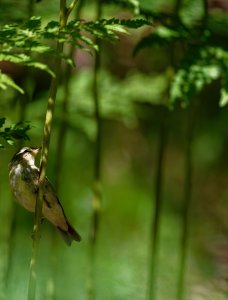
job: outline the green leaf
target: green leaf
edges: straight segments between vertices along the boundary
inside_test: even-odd
[[[154,29],[153,32],[148,34],[148,36],[144,37],[139,41],[134,50],[134,54],[136,54],[141,50],[145,48],[157,46],[161,47],[162,46],[167,46],[174,42],[179,41],[189,40],[190,38],[191,33],[185,28],[181,27],[177,27],[173,28],[169,26],[160,25]]]
[[[228,104],[228,91],[223,88],[221,90],[221,96],[219,104],[221,108],[222,107],[223,107]]]
[[[105,3],[112,3],[116,5],[121,6],[124,8],[128,8],[132,9],[135,15],[138,15],[140,12],[140,8],[139,1],[137,0],[105,0]]]
[[[170,97],[171,105],[175,103],[177,100],[181,100],[185,104],[189,103],[194,95],[200,92],[203,88],[205,86],[209,84],[213,81],[219,78],[224,78],[224,87],[222,88],[221,95],[220,106],[224,106],[227,102],[227,89],[225,83],[227,81],[228,65],[228,52],[223,50],[219,47],[205,47],[196,52],[190,51],[190,56],[185,59],[177,71],[172,82],[170,92]]]
[[[55,77],[55,73],[45,64],[38,62],[30,60],[31,61],[28,61],[24,64],[30,67],[34,67],[39,69],[42,70],[46,71],[48,73],[53,77]]]
[[[27,135],[27,131],[31,129],[31,128],[30,124],[26,123],[19,122],[15,124],[12,124],[11,126],[4,128],[0,130],[0,138],[4,139],[8,144],[13,145],[15,140],[23,139],[24,140],[29,140],[29,136]],[[0,121],[0,126],[1,124],[3,125],[5,121],[5,118],[1,118]],[[0,148],[4,148],[3,144],[0,144]],[[1,125],[0,127],[2,127]]]
[[[117,24],[113,24],[111,25],[106,25],[106,28],[109,30],[111,30],[115,32],[121,33],[128,34],[128,32],[123,25]]]
[[[6,141],[9,145],[13,146],[11,145],[14,145],[14,141],[10,139],[7,139]]]
[[[53,72],[48,65],[40,61],[38,54],[47,54],[53,56],[61,57],[73,66],[71,58],[61,53],[51,46],[50,42],[68,43],[87,51],[98,50],[98,46],[94,38],[105,39],[109,41],[115,41],[119,39],[118,33],[127,33],[126,28],[138,28],[145,25],[150,25],[149,21],[142,19],[137,19],[121,20],[113,18],[111,19],[104,19],[93,22],[87,22],[84,20],[72,20],[65,27],[60,27],[59,22],[53,21],[49,22],[46,26],[42,26],[41,18],[33,16],[27,22],[20,26],[17,24],[11,24],[3,26],[0,30],[0,60],[10,61],[14,63],[36,68],[46,71],[52,76],[55,76]],[[6,82],[21,92],[20,88],[13,83],[9,78],[4,78],[0,84],[0,87],[4,89],[6,86]],[[132,4],[137,5],[138,1],[134,0],[129,0]]]
[[[11,87],[15,89],[21,93],[21,94],[25,94],[24,93],[23,89],[16,84],[9,76],[0,72],[0,88],[4,89],[4,90],[8,87],[10,86]],[[1,122],[0,124],[1,126]]]
[[[12,62],[17,64],[21,64],[26,66],[33,67],[43,70],[47,72],[52,76],[55,77],[55,75],[54,73],[46,64],[32,60],[28,55],[21,53],[9,53],[4,52],[0,53],[0,60],[3,60]]]
[[[26,22],[23,27],[24,28],[30,31],[35,32],[39,31],[41,28],[41,17],[37,16],[39,17],[35,16],[33,16],[29,19],[30,20]]]

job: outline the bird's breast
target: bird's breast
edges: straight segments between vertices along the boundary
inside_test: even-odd
[[[26,209],[34,213],[35,209],[36,193],[36,189],[35,180],[32,168],[28,167],[24,167],[20,164],[17,165],[11,168],[9,176],[10,180],[10,185],[13,193],[15,197],[19,204],[20,204]]]

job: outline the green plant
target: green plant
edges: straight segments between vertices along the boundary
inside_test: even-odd
[[[30,124],[22,123],[24,122],[19,122],[15,124],[13,124],[8,127],[4,127],[5,121],[6,123],[6,118],[0,118],[0,137],[1,139],[6,141],[9,145],[13,145],[14,144],[16,140],[29,140],[29,135],[28,137],[27,131],[31,129],[31,128]],[[4,148],[4,144],[0,143],[0,148]]]
[[[70,44],[74,47],[82,49],[86,51],[99,50],[98,43],[93,39],[106,39],[110,41],[115,41],[119,38],[118,33],[127,33],[125,27],[136,28],[146,25],[150,25],[148,21],[140,19],[132,20],[107,19],[97,20],[93,22],[77,19],[68,22],[68,18],[77,3],[75,0],[67,7],[66,1],[60,0],[60,17],[59,22],[55,21],[51,21],[44,26],[40,17],[32,16],[28,21],[21,25],[15,24],[8,24],[3,26],[0,30],[0,60],[9,61],[9,62],[43,70],[49,73],[52,77],[47,104],[46,119],[45,119],[40,166],[39,187],[36,205],[33,235],[33,246],[30,271],[30,275],[28,293],[28,299],[35,299],[36,295],[36,267],[38,255],[41,226],[43,195],[43,189],[46,172],[47,160],[52,129],[52,125],[54,114],[55,101],[59,82],[61,59],[63,59],[73,67],[74,63],[71,58],[64,53],[64,44]],[[15,89],[20,93],[24,93],[23,89],[17,84],[6,74],[1,74],[0,81],[0,87],[4,89],[9,86]],[[45,56],[49,56],[53,59],[54,65],[53,69],[46,63],[41,60]],[[11,130],[11,135],[19,135],[18,125]],[[26,132],[29,128],[26,127],[23,132],[23,137],[27,137]],[[56,42],[57,46],[51,46],[49,42]],[[8,134],[8,142],[10,141]]]

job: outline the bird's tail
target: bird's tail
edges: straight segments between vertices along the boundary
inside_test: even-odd
[[[57,227],[57,228],[61,235],[64,240],[68,246],[70,246],[73,240],[78,241],[78,243],[81,239],[81,236],[79,234],[71,225],[67,220],[68,228],[67,232],[59,227]]]

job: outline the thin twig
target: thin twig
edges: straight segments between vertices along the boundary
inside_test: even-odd
[[[12,264],[12,259],[14,248],[14,242],[16,231],[16,212],[15,205],[16,205],[13,200],[12,202],[11,221],[10,226],[8,244],[8,258],[6,276],[6,283],[8,286],[9,282],[9,275],[11,270]],[[19,97],[19,121],[24,122],[26,119],[26,115],[28,103],[30,99],[30,96],[28,92],[28,87],[26,83],[27,80],[30,74],[31,70],[30,69],[27,73],[26,71],[25,80],[25,90],[27,90],[27,92],[23,95]],[[28,17],[30,18],[34,13],[34,0],[28,0]],[[21,149],[25,141],[21,140],[20,140],[18,144],[18,149]]]
[[[156,279],[158,261],[157,263],[158,256],[159,242],[159,233],[160,225],[161,221],[160,221],[162,209],[162,201],[163,179],[163,169],[165,149],[166,148],[167,130],[166,121],[167,115],[167,108],[160,106],[160,119],[159,138],[157,158],[156,161],[157,161],[155,177],[155,204],[152,224],[151,231],[151,255],[149,267],[150,267],[149,280],[149,300],[155,300],[155,290],[157,278]]]
[[[95,251],[97,238],[100,220],[100,214],[102,197],[101,186],[101,126],[100,105],[100,101],[98,87],[98,74],[100,67],[100,52],[95,54],[95,60],[93,78],[93,90],[92,88],[95,111],[95,118],[97,129],[95,145],[95,150],[94,173],[93,193],[92,204],[92,218],[90,234],[90,268],[88,290],[88,299],[91,300],[95,299],[94,290],[94,285]],[[102,6],[99,0],[97,0],[97,7],[96,18],[97,20],[101,18],[102,10]],[[96,43],[98,44],[100,50],[100,41],[96,39]]]
[[[189,224],[190,206],[192,191],[192,179],[193,167],[192,158],[193,154],[192,153],[193,149],[192,145],[195,121],[195,107],[194,102],[189,109],[188,113],[187,126],[186,142],[185,159],[185,177],[184,196],[184,200],[182,220],[182,232],[181,247],[180,268],[179,272],[178,283],[177,300],[184,300],[185,284],[185,276],[186,270],[187,254],[189,234]]]
[[[28,293],[28,300],[35,300],[36,296],[36,280],[37,272],[36,268],[39,246],[41,230],[42,207],[43,205],[43,192],[45,180],[48,154],[50,142],[55,103],[56,96],[60,73],[61,59],[62,58],[58,57],[55,62],[55,74],[56,76],[52,78],[49,95],[45,121],[43,139],[41,156],[40,165],[39,184],[39,188],[36,202],[35,215],[34,227],[33,232],[33,244],[31,261],[30,266],[30,271]],[[66,25],[68,17],[67,13],[66,0],[60,0],[60,29]],[[64,44],[58,41],[57,44],[57,49],[58,53],[62,53]]]
[[[72,71],[73,73],[72,67],[68,64],[66,64],[66,68],[64,74],[64,83],[63,81],[64,89],[64,94],[62,102],[61,117],[59,129],[58,134],[56,149],[57,149],[56,154],[54,183],[56,192],[58,193],[60,186],[60,180],[62,173],[62,169],[64,158],[64,152],[66,139],[67,129],[67,124],[68,110],[70,94],[70,80],[72,76]],[[54,280],[56,261],[56,256],[54,253],[55,247],[56,235],[53,234],[51,244],[51,253],[53,253],[50,266],[50,274],[47,285],[47,300],[55,300],[55,284]],[[79,19],[81,10],[83,1],[79,1],[79,4],[76,11],[75,18]],[[75,46],[71,45],[69,52],[69,57],[73,56],[75,50]]]

